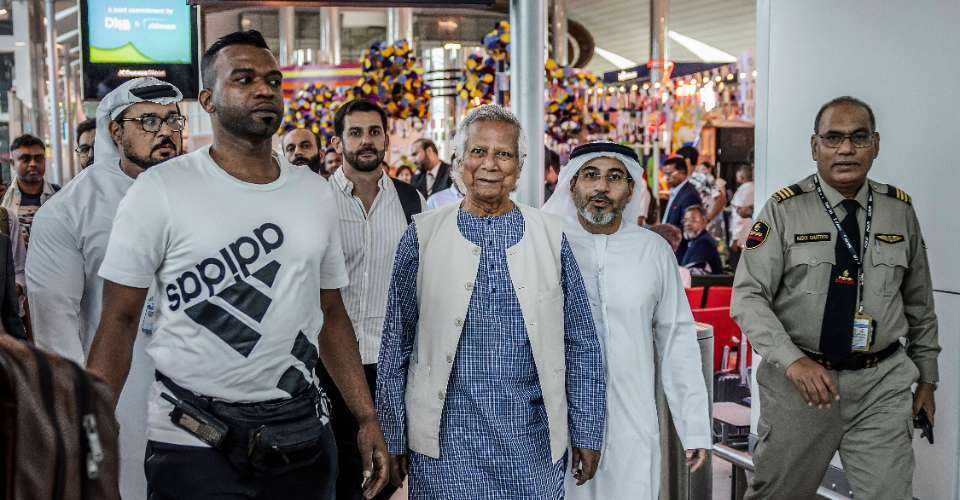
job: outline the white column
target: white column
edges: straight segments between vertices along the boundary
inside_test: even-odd
[[[330,7],[325,10],[328,12],[329,36],[330,63],[338,66],[341,62],[341,20],[339,7]]]
[[[48,97],[50,132],[50,143],[52,151],[53,164],[48,166],[48,170],[52,175],[52,181],[56,183],[62,183],[63,176],[62,167],[62,144],[61,137],[62,123],[58,105],[60,101],[60,95],[58,82],[54,0],[45,0],[46,36],[46,47],[48,78]]]
[[[552,4],[551,9],[551,29],[553,34],[552,39],[552,50],[553,58],[562,66],[568,66],[567,53],[568,46],[567,41],[567,25],[566,0],[551,0]]]
[[[650,52],[649,59],[660,64],[651,69],[651,85],[656,89],[663,75],[663,65],[668,58],[667,36],[668,26],[669,0],[650,0],[650,29],[649,33],[650,45]],[[656,207],[659,203],[660,142],[662,135],[657,129],[651,138],[653,157],[652,166],[653,202]],[[663,215],[658,212],[658,217],[662,220]],[[660,107],[661,103],[658,99],[656,106]]]
[[[400,40],[406,40],[412,44],[413,42],[413,13],[412,8],[389,8],[387,11],[387,42],[391,43]]]
[[[280,66],[286,66],[294,64],[294,59],[293,55],[295,48],[295,7],[280,7],[278,12],[279,30],[279,62]]]
[[[546,0],[510,0],[511,43],[510,48],[510,108],[518,117],[523,127],[528,146],[528,151],[516,193],[516,201],[539,208],[543,201],[544,175],[543,155],[545,122],[544,117],[544,94],[545,82],[544,71],[545,53],[544,38],[546,30]]]
[[[65,169],[67,173],[66,179],[70,179],[75,176],[78,169],[76,163],[76,158],[73,150],[76,138],[74,137],[76,122],[75,106],[75,102],[71,87],[72,77],[72,66],[68,52],[64,51],[64,57],[62,65],[63,69],[63,76],[64,114],[66,118],[66,129],[67,143],[65,149],[66,156]]]

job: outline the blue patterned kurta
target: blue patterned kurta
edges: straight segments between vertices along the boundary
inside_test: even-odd
[[[479,218],[460,210],[457,223],[463,237],[482,248],[478,272],[448,386],[440,427],[440,459],[435,459],[412,452],[408,493],[411,499],[536,499],[561,498],[565,459],[551,463],[547,417],[537,373],[520,306],[508,272],[506,250],[520,241],[524,231],[524,218],[516,208],[503,216]],[[569,427],[572,446],[600,450],[606,401],[601,354],[583,281],[569,245],[564,237],[561,254],[565,323],[565,350]],[[377,405],[382,426],[391,455],[408,453],[404,401],[406,375],[418,320],[416,285],[419,262],[419,249],[415,226],[411,223],[398,247],[390,290],[379,362]]]

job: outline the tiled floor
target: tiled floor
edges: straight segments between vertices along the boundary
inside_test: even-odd
[[[725,500],[730,498],[730,493],[731,481],[730,477],[731,473],[731,466],[728,462],[721,460],[713,459],[713,474],[712,478],[713,484],[713,489],[712,500]],[[407,500],[406,488],[404,487],[393,495],[392,500]]]

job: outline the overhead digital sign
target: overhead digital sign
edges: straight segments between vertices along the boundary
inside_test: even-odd
[[[153,76],[176,85],[187,98],[196,98],[199,88],[196,8],[189,5],[183,0],[81,0],[81,20],[83,60],[84,99],[95,101],[126,80],[142,76]]]

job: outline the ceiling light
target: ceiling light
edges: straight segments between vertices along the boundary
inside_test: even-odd
[[[675,41],[703,61],[708,62],[736,62],[738,58],[717,48],[671,30],[668,33],[669,38]]]
[[[609,62],[619,69],[624,69],[634,67],[639,64],[620,55],[619,55],[599,47],[595,47],[595,53]]]
[[[442,47],[447,50],[459,50],[462,48],[461,44],[457,43],[447,43]]]

